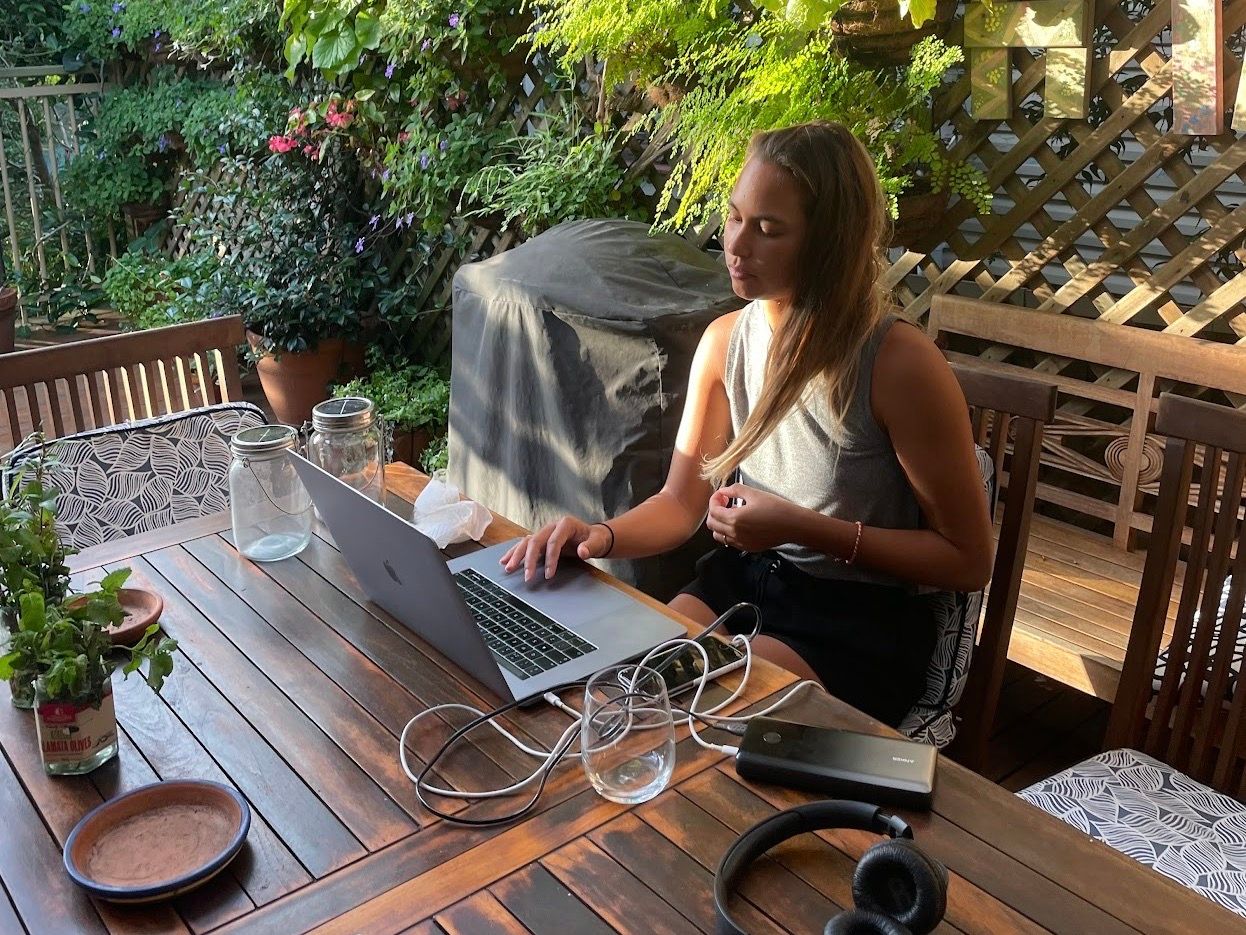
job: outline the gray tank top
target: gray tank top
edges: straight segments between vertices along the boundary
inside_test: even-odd
[[[812,388],[801,405],[795,408],[740,466],[742,482],[830,516],[882,528],[913,529],[923,526],[920,508],[888,437],[873,416],[870,402],[873,366],[880,343],[897,318],[891,314],[882,321],[863,347],[857,384],[842,426],[832,419],[824,392]],[[740,311],[728,347],[724,380],[735,435],[760,396],[771,330],[762,307],[754,301]],[[816,577],[886,584],[914,590],[913,586],[893,577],[846,564],[803,546],[787,543],[775,550],[803,571]]]

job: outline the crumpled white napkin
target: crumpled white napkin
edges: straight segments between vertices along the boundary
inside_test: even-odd
[[[443,549],[449,544],[480,539],[493,518],[490,511],[475,501],[460,499],[460,492],[456,486],[431,478],[413,504],[412,523],[423,533],[433,540],[439,548]]]

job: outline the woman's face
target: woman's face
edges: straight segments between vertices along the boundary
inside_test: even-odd
[[[762,160],[752,159],[744,167],[732,193],[723,239],[726,260],[734,292],[741,298],[749,300],[760,299],[790,302],[796,286],[798,264],[806,233],[807,221],[800,187],[787,171]]]

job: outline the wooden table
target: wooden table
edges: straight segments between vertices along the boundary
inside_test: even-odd
[[[297,559],[259,566],[241,559],[229,543],[227,517],[211,517],[93,549],[74,566],[80,582],[120,564],[134,568],[134,582],[164,595],[164,627],[180,641],[175,669],[159,698],[139,679],[115,680],[121,757],[87,777],[52,779],[42,774],[30,715],[0,700],[0,815],[0,932],[238,932],[599,933],[680,933],[712,930],[711,871],[735,834],[757,819],[808,796],[741,782],[726,759],[680,740],[674,786],[649,803],[629,809],[598,798],[575,765],[556,772],[534,816],[512,827],[477,830],[448,825],[421,809],[398,764],[396,737],[407,719],[430,704],[454,700],[485,704],[480,687],[381,611],[368,604],[334,547],[320,537]],[[1225,932],[1244,927],[1240,919],[1088,838],[948,760],[941,761],[933,812],[907,814],[920,844],[953,871],[943,932]],[[157,778],[204,777],[230,783],[247,797],[254,812],[248,847],[224,874],[195,893],[152,907],[111,906],[82,896],[62,870],[60,846],[82,813],[108,798]],[[826,918],[849,901],[852,863],[876,838],[861,832],[830,832],[786,844],[756,868],[743,887],[739,913],[753,932],[820,932]],[[470,787],[495,786],[527,772],[531,765],[507,744],[483,733],[446,766],[449,780]],[[812,722],[882,732],[886,729],[833,699],[818,695],[787,713]],[[566,715],[541,706],[510,719],[527,736],[549,743],[567,725]],[[747,697],[757,704],[793,681],[788,673],[762,664]],[[424,478],[400,467],[391,473],[391,490],[410,501]],[[491,526],[485,542],[500,541],[518,530],[501,518]],[[415,747],[426,754],[437,741],[430,730]]]

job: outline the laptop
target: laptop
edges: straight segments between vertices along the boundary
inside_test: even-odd
[[[586,566],[573,559],[561,562],[554,579],[525,582],[521,569],[508,574],[498,562],[514,540],[447,561],[433,541],[413,525],[293,452],[289,457],[352,572],[370,599],[505,700],[526,700],[561,684],[586,679],[597,670],[637,658],[662,642],[687,635],[682,625],[593,576]]]

